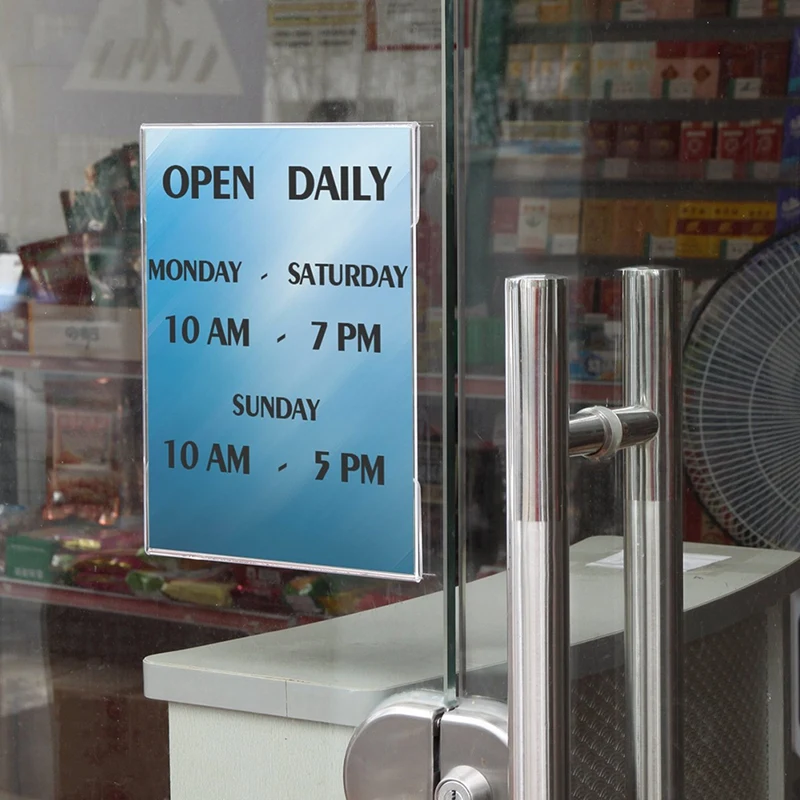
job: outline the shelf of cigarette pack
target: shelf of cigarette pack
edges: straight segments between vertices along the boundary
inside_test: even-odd
[[[43,357],[22,353],[7,351],[0,351],[0,368],[32,371],[59,374],[82,375],[89,377],[142,377],[142,366],[140,361],[120,361],[108,359],[100,359],[69,357]]]
[[[519,120],[552,121],[578,121],[587,119],[618,120],[669,120],[710,121],[761,119],[783,117],[789,106],[800,105],[800,97],[765,97],[748,99],[690,99],[684,100],[662,99],[590,99],[527,101],[518,101]]]
[[[572,402],[580,403],[585,402],[611,402],[620,395],[621,385],[615,381],[572,381],[570,387],[570,398]],[[503,375],[468,375],[465,381],[464,390],[466,397],[477,399],[502,399],[505,395],[505,384]],[[442,394],[442,376],[432,374],[423,374],[418,377],[418,386],[420,394],[437,395]]]
[[[644,199],[736,199],[740,201],[775,200],[778,189],[800,186],[800,172],[795,168],[783,168],[777,163],[769,162],[739,165],[729,161],[710,161],[703,164],[686,164],[679,162],[637,162],[624,158],[585,162],[550,161],[533,157],[498,157],[494,172],[494,193],[501,196],[594,197]]]
[[[694,279],[712,279],[724,276],[737,262],[733,260],[706,258],[678,258],[667,256],[596,256],[590,255],[556,256],[543,253],[495,253],[491,255],[495,266],[501,268],[504,276],[534,272],[541,273],[546,272],[576,277],[599,277],[627,267],[652,265],[662,267],[674,267],[682,269]]]
[[[199,626],[238,631],[248,634],[264,633],[283,629],[307,622],[313,619],[291,614],[273,614],[241,611],[236,609],[208,608],[177,603],[172,601],[136,597],[62,586],[42,584],[0,577],[0,598],[124,615]]]
[[[786,17],[750,17],[706,19],[624,19],[609,21],[580,21],[546,24],[520,20],[509,28],[510,41],[514,43],[585,42],[666,40],[689,41],[703,41],[718,40],[751,42],[784,39],[790,39],[795,28],[800,26],[800,16]]]

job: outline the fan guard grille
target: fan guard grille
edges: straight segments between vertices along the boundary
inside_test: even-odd
[[[684,460],[689,480],[705,508],[736,542],[744,545],[800,550],[800,232],[791,232],[753,253],[706,299],[689,334],[684,354]]]

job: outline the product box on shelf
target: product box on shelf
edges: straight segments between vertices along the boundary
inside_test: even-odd
[[[760,57],[759,44],[754,42],[724,42],[721,49],[719,80],[719,96],[734,99],[753,99],[762,96],[762,80],[760,72]]]
[[[613,155],[617,158],[626,158],[635,160],[640,158],[644,155],[645,135],[645,130],[646,126],[644,122],[634,121],[622,121],[618,123],[614,151]]]
[[[692,82],[692,97],[702,99],[709,99],[717,97],[720,71],[720,42],[706,41],[704,42],[689,42],[687,46],[687,76]]]
[[[613,85],[621,80],[623,76],[623,69],[624,49],[616,42],[596,42],[591,45],[590,64],[590,98],[595,99],[607,98],[611,96]]]
[[[677,161],[680,151],[681,123],[677,121],[655,121],[646,124],[644,130],[644,158],[649,161]]]
[[[532,49],[528,87],[528,98],[533,101],[540,101],[558,98],[561,84],[561,77],[563,44],[536,44]]]
[[[587,255],[613,255],[614,210],[615,205],[613,200],[605,199],[585,199],[582,205],[580,251]]]
[[[790,55],[790,42],[785,40],[762,42],[758,44],[758,73],[761,80],[761,97],[780,97],[785,95],[787,91],[788,70]]]
[[[639,256],[643,254],[646,234],[651,225],[652,207],[652,202],[635,199],[615,200],[613,214],[613,229],[611,251],[612,255],[625,256]]]
[[[589,67],[590,49],[588,45],[580,44],[564,44],[563,49],[558,96],[563,99],[579,99],[588,97],[589,87]]]
[[[712,122],[701,122],[683,121],[681,125],[680,162],[705,162],[711,158],[714,148],[714,126]]]
[[[789,70],[787,92],[789,96],[796,96],[800,95],[800,28],[795,28],[793,31],[791,44],[789,66]]]
[[[655,98],[687,99],[693,97],[693,82],[691,78],[687,55],[688,51],[688,43],[680,41],[658,41],[655,47],[655,64],[651,89],[651,95]]]
[[[800,191],[795,188],[784,188],[779,191],[777,205],[778,209],[777,216],[777,232],[780,233],[800,225]]]
[[[800,106],[787,109],[784,120],[782,154],[782,161],[788,164],[795,164],[800,163]]]
[[[715,156],[719,159],[727,160],[737,163],[752,161],[753,151],[753,126],[749,122],[739,121],[721,121],[717,125]]]

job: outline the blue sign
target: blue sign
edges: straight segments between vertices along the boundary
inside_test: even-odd
[[[411,124],[373,125],[142,126],[145,317],[146,459],[146,540],[148,552],[343,573],[410,579],[421,578],[416,442],[415,279],[414,227],[417,221],[418,129]]]

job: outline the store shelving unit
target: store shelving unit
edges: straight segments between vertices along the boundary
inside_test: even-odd
[[[238,632],[249,635],[280,630],[314,621],[320,618],[284,613],[247,612],[239,610],[180,604],[173,601],[153,599],[87,590],[78,588],[40,584],[1,577],[0,582],[0,598],[77,609],[119,614],[129,616]]]

